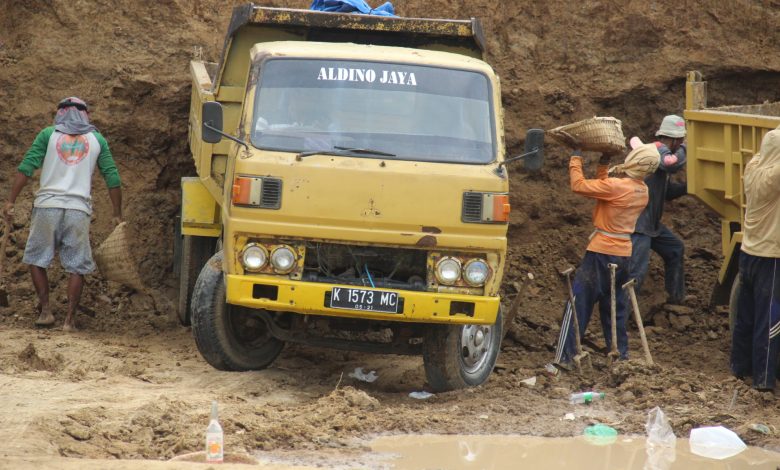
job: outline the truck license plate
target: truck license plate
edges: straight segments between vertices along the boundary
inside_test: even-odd
[[[373,311],[387,313],[398,313],[399,303],[398,293],[392,292],[346,288],[333,288],[331,292],[330,303],[331,308],[367,311]]]

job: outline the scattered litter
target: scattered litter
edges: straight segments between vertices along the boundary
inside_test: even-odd
[[[534,280],[535,277],[533,273],[529,272],[528,271],[527,276],[529,280]]]
[[[363,372],[363,368],[359,367],[354,370],[354,372],[349,373],[348,376],[364,382],[371,383],[377,380],[378,376],[375,371],[371,371],[367,373]]]
[[[604,424],[596,424],[587,427],[583,433],[587,442],[596,445],[607,445],[616,441],[618,433],[616,429]]]
[[[648,414],[648,418],[646,424],[647,440],[647,444],[653,446],[670,447],[674,448],[676,445],[676,437],[663,411],[658,407],[654,407]]]
[[[771,435],[772,433],[771,429],[766,425],[764,424],[758,423],[754,423],[749,425],[749,429],[766,435]]]
[[[424,400],[434,396],[432,393],[424,391],[417,391],[413,392],[410,392],[409,395],[412,398]]]
[[[601,392],[596,392],[592,391],[590,392],[586,392],[572,393],[570,396],[570,404],[591,404],[593,401],[602,400],[605,398],[605,393]]]
[[[529,378],[522,380],[521,379],[521,383],[529,387],[533,387],[535,386],[537,381],[537,377],[535,376]]]
[[[489,419],[489,416],[486,414],[481,414],[483,415],[479,415],[478,418],[481,419],[485,420]]]
[[[736,404],[739,392],[739,390],[735,388],[733,393],[732,398],[728,407],[729,410],[733,409]]]
[[[742,441],[736,433],[722,426],[715,426],[711,427],[702,427],[691,430],[689,442],[691,452],[697,455],[719,460],[728,458],[738,454],[747,448],[746,444]]]
[[[653,470],[669,469],[676,459],[676,437],[663,411],[658,407],[654,407],[648,414],[648,418],[645,426],[647,435],[646,446],[646,452],[647,458],[644,469]]]
[[[572,421],[576,419],[574,414],[572,413],[566,413],[563,419],[568,421]]]

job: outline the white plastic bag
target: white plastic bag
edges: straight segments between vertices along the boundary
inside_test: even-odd
[[[364,369],[359,367],[354,370],[354,372],[349,373],[348,376],[357,380],[369,383],[372,383],[377,380],[378,376],[375,371],[371,371],[366,373],[362,370]]]
[[[736,433],[722,426],[715,426],[713,427],[704,427],[692,429],[690,435],[690,451],[695,454],[705,457],[716,459],[725,459],[738,454],[747,448],[746,444],[742,441]]]
[[[648,419],[646,423],[647,440],[647,444],[653,446],[658,446],[674,448],[676,445],[676,437],[664,413],[659,407],[654,407],[648,414]]]
[[[646,441],[646,451],[647,457],[643,470],[669,470],[676,459],[676,437],[664,413],[659,407],[655,407],[648,414],[648,419],[646,423],[647,440]]]

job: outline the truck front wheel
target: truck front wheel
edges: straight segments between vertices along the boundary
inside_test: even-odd
[[[181,239],[181,249],[178,254],[180,259],[178,259],[179,285],[177,312],[180,323],[184,326],[189,326],[191,319],[191,297],[196,280],[201,269],[204,265],[214,253],[215,243],[215,239],[210,237],[183,235]]]
[[[272,336],[262,320],[247,309],[226,303],[224,276],[222,269],[223,252],[220,251],[208,260],[197,279],[192,296],[192,329],[197,348],[208,363],[219,370],[239,371],[263,369],[272,363],[281,352],[284,342]]]
[[[495,323],[491,325],[432,325],[428,327],[423,346],[423,354],[424,366],[428,383],[435,392],[440,392],[480,385],[486,381],[491,373],[496,362],[500,347],[503,321],[502,309],[499,308]]]

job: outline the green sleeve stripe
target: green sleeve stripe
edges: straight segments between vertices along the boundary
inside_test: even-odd
[[[52,126],[46,128],[39,132],[30,148],[25,154],[22,161],[18,167],[19,172],[29,177],[32,177],[34,172],[42,166],[44,158],[47,152],[49,141],[54,131],[54,127]]]
[[[108,188],[114,188],[122,186],[118,170],[107,142],[103,136],[97,132],[93,132],[100,145],[101,149],[97,163],[100,171],[106,183]]]

